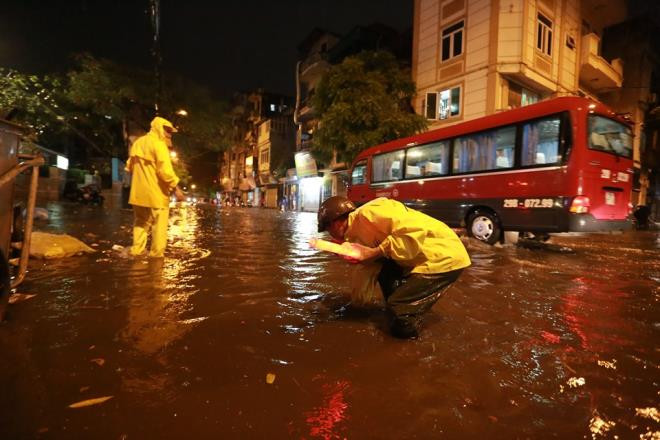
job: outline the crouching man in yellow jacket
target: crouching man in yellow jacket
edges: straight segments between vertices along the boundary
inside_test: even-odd
[[[336,196],[325,200],[318,211],[318,232],[327,231],[335,240],[351,242],[353,248],[360,251],[357,260],[363,262],[383,260],[378,279],[388,309],[393,315],[391,330],[394,336],[404,338],[417,337],[422,315],[429,310],[447,288],[457,280],[463,269],[471,264],[467,251],[458,237],[447,225],[418,211],[409,208],[397,201],[384,198],[375,199],[358,208],[346,197]]]
[[[151,123],[151,130],[145,135],[137,139],[131,147],[127,163],[126,170],[132,174],[129,202],[133,206],[134,214],[133,245],[130,250],[131,255],[141,255],[145,249],[149,232],[152,231],[151,247],[149,256],[158,258],[163,257],[167,242],[167,235],[169,211],[170,194],[174,192],[178,200],[183,200],[183,195],[177,186],[179,179],[173,169],[167,144],[176,130],[172,123],[161,117],[155,117]]]

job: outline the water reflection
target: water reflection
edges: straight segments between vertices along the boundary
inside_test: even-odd
[[[349,389],[349,383],[344,380],[333,383],[325,384],[322,387],[324,396],[322,405],[309,412],[307,415],[306,421],[310,428],[309,432],[311,436],[326,439],[337,439],[344,438],[345,426],[340,425],[347,417],[346,413],[349,407],[345,400],[345,395]]]

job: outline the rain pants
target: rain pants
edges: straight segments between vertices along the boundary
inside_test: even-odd
[[[126,170],[132,174],[129,202],[133,207],[134,213],[133,245],[130,250],[132,255],[141,255],[145,249],[149,232],[153,233],[149,255],[153,257],[162,257],[166,246],[169,211],[170,194],[179,182],[171,163],[169,151],[167,147],[164,126],[174,127],[170,122],[160,117],[156,117],[151,123],[151,130],[145,135],[137,139],[131,147],[127,163]]]
[[[373,264],[364,265],[365,275],[362,284],[353,285],[362,290],[361,298],[372,298],[379,286],[387,306],[394,316],[394,325],[414,330],[420,321],[421,315],[430,309],[440,296],[458,277],[463,269],[471,264],[467,251],[458,236],[445,224],[425,214],[409,208],[397,201],[384,198],[379,198],[365,204],[349,214],[345,239],[350,242],[354,242],[371,247],[379,247],[385,258],[375,261],[382,266],[375,277]],[[355,291],[354,296],[361,297]]]

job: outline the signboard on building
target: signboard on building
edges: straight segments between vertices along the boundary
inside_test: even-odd
[[[309,152],[300,152],[295,154],[295,165],[297,177],[301,178],[313,176],[317,176],[318,174],[316,163],[312,156]]]

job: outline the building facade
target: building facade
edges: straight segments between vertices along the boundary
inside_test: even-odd
[[[287,168],[291,166],[295,141],[295,132],[292,119],[293,99],[289,97],[258,90],[253,92],[236,94],[232,101],[232,146],[221,155],[219,167],[219,182],[221,183],[223,200],[233,204],[237,203],[247,206],[262,206],[277,207],[279,197],[278,192],[279,179],[284,177]]]

